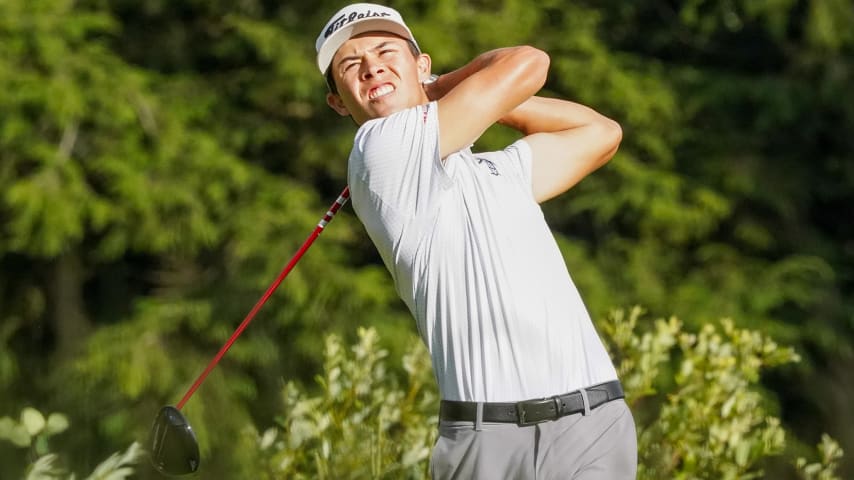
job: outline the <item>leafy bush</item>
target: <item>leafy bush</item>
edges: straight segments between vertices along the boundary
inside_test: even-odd
[[[825,434],[817,448],[817,459],[790,458],[786,450],[786,433],[759,384],[761,371],[800,360],[792,348],[782,347],[758,332],[737,328],[731,319],[704,325],[699,332],[688,332],[677,318],[642,321],[642,310],[614,311],[598,326],[616,363],[638,426],[639,454],[638,479],[747,479],[764,477],[763,467],[772,459],[789,463],[793,474],[807,480],[840,480],[835,472],[844,453],[835,441]],[[388,352],[380,347],[380,337],[374,328],[359,328],[357,343],[348,347],[336,334],[325,338],[324,368],[316,378],[318,388],[309,389],[290,382],[282,390],[284,410],[273,426],[261,432],[248,425],[243,437],[257,447],[252,454],[259,479],[298,479],[429,478],[429,458],[436,435],[438,397],[427,351],[418,338],[411,337],[402,361],[405,378],[399,378],[387,368]],[[57,466],[58,455],[49,452],[48,438],[68,429],[68,420],[61,413],[47,416],[29,407],[17,419],[0,418],[0,438],[29,451],[32,461],[25,480],[67,478],[67,473]],[[133,473],[132,465],[142,457],[141,447],[134,442],[124,454],[115,454],[100,465],[88,479],[124,479]]]
[[[0,440],[6,440],[16,447],[29,450],[29,458],[34,459],[26,470],[24,480],[53,480],[62,479],[75,480],[75,475],[69,473],[59,465],[59,455],[50,452],[48,442],[50,437],[61,433],[69,428],[68,418],[62,413],[52,413],[46,417],[39,411],[28,406],[22,410],[18,421],[7,416],[0,418]],[[143,455],[143,451],[139,443],[132,443],[124,453],[115,453],[96,467],[92,474],[85,480],[123,480],[131,477],[134,473],[133,465],[139,462]]]
[[[779,419],[769,414],[767,402],[758,387],[760,370],[800,360],[792,349],[781,347],[758,332],[738,329],[731,320],[722,320],[719,325],[705,324],[697,334],[684,331],[682,323],[676,318],[655,320],[652,331],[640,334],[635,331],[642,311],[636,308],[627,313],[617,310],[603,323],[602,329],[618,361],[618,370],[627,391],[627,397],[641,419],[648,416],[649,420],[639,422],[639,478],[695,478],[740,479],[759,478],[764,474],[758,466],[763,459],[783,453],[785,434]],[[662,378],[663,369],[672,369],[672,382]]]
[[[788,461],[803,479],[832,480],[843,451],[826,435],[819,446],[819,460],[811,463],[802,458],[793,461],[785,457],[786,433],[759,385],[760,373],[766,369],[800,360],[791,348],[782,347],[758,332],[737,328],[730,319],[703,326],[699,332],[687,332],[677,318],[655,320],[648,332],[639,327],[642,311],[638,309],[613,311],[599,326],[616,362],[638,425],[639,445],[639,479],[746,479],[763,477],[763,464],[773,458]],[[401,381],[386,373],[387,353],[378,347],[378,335],[374,329],[359,329],[359,341],[348,350],[337,336],[327,337],[324,373],[318,377],[320,392],[314,395],[290,382],[283,391],[286,408],[276,426],[256,434],[260,464],[264,465],[264,478],[428,478],[428,460],[435,437],[437,394],[430,372],[429,356],[420,341],[413,338],[403,362],[408,376]]]
[[[317,379],[321,389],[319,395],[310,395],[290,382],[284,389],[285,411],[277,425],[258,436],[259,452],[265,469],[263,478],[326,479],[353,478],[426,478],[427,462],[435,435],[437,395],[429,358],[419,340],[413,338],[402,363],[408,376],[403,384],[388,373],[385,364],[387,352],[379,348],[379,337],[375,329],[358,330],[358,342],[347,350],[338,336],[333,335],[326,338],[324,372]]]

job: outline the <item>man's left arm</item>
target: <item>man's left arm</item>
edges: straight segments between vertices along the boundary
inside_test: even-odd
[[[564,192],[607,162],[616,152],[622,138],[622,130],[618,123],[583,105],[564,100],[533,96],[498,121],[523,133],[533,152],[532,186],[535,199],[541,203]]]

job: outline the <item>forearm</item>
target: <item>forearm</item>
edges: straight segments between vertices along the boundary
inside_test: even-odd
[[[486,68],[515,54],[525,47],[509,47],[492,50],[482,53],[467,64],[453,71],[441,75],[433,82],[424,85],[425,92],[431,101],[440,99],[452,90],[463,81],[472,75]]]
[[[536,133],[548,133],[574,129],[597,123],[607,123],[612,121],[592,109],[580,104],[565,100],[537,96],[533,96],[500,119],[499,123],[519,131],[525,135]]]
[[[622,138],[622,131],[618,123],[588,107],[569,101],[539,97],[531,97],[498,121],[522,132],[532,152],[532,188],[538,203],[547,200],[566,191],[586,176],[606,163],[616,153]]]

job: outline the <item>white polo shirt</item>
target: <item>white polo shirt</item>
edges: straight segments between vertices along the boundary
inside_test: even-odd
[[[433,102],[364,123],[356,135],[349,161],[348,178],[353,206],[393,278],[398,293],[414,315],[420,335],[429,350],[441,397],[450,400],[481,401],[513,401],[550,396],[618,378],[616,371],[592,323],[531,188],[531,147],[522,139],[502,151],[474,154],[467,148],[440,160],[437,103]]]

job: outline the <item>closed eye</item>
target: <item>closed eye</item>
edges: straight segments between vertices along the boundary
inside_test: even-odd
[[[358,66],[359,62],[357,62],[353,61],[355,62],[350,62],[344,65],[342,69],[342,72],[346,72],[352,68],[353,67]]]

